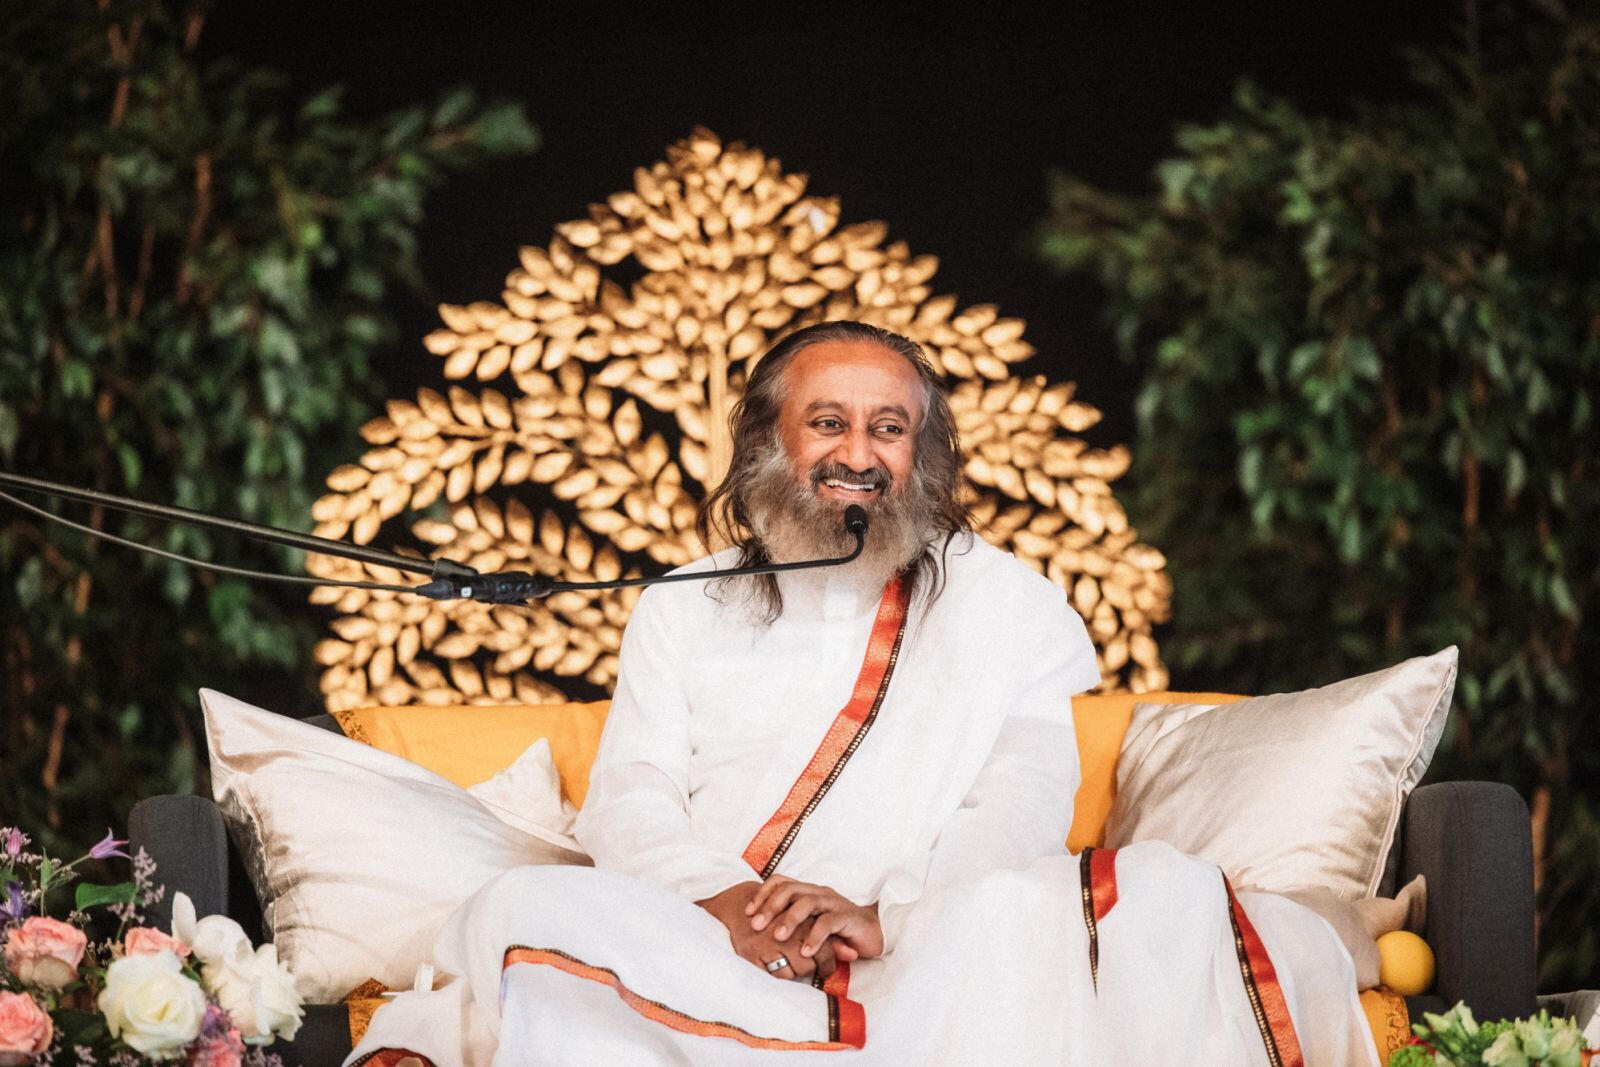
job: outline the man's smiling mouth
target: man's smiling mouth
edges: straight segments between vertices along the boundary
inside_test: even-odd
[[[837,479],[824,479],[823,484],[834,489],[854,492],[867,493],[876,491],[878,487],[875,483],[858,483],[845,481]]]

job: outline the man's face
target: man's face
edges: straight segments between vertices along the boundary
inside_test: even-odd
[[[902,356],[871,342],[823,342],[802,350],[787,368],[786,394],[778,415],[778,438],[797,478],[837,512],[855,502],[872,511],[887,493],[899,493],[909,484],[914,463],[917,430],[922,418],[923,385],[915,369]]]

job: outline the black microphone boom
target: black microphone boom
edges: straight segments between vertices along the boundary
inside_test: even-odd
[[[569,582],[524,572],[508,572],[485,575],[464,564],[446,559],[429,561],[392,552],[250,522],[221,518],[179,507],[160,505],[0,471],[1,485],[187,525],[241,535],[260,541],[428,576],[431,580],[415,586],[331,580],[250,571],[189,558],[90,528],[0,492],[0,498],[46,519],[112,542],[205,569],[246,577],[308,585],[365,588],[412,593],[434,599],[469,599],[487,603],[516,604],[566,591],[601,591],[674,581],[705,580],[841,565],[854,561],[862,552],[870,518],[863,507],[852,504],[844,510],[844,528],[855,537],[855,548],[843,557],[591,582]]]
[[[678,581],[709,580],[839,565],[854,561],[862,553],[869,522],[868,513],[859,504],[847,506],[844,515],[844,528],[856,538],[852,552],[842,557],[785,563],[772,563],[705,571],[670,573],[656,576],[591,582],[565,582],[523,572],[509,572],[471,577],[444,577],[414,588],[415,592],[438,599],[469,599],[490,603],[520,603],[566,591],[600,591]]]

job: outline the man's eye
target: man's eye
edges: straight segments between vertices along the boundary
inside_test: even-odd
[[[838,419],[830,418],[819,419],[812,424],[819,430],[830,431],[841,429],[843,424]]]
[[[877,432],[882,435],[893,437],[898,437],[904,433],[904,428],[897,424],[889,423],[891,424],[883,424],[877,427]]]

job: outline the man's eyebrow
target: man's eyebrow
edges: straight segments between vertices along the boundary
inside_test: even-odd
[[[837,401],[825,400],[816,400],[807,405],[803,414],[807,416],[826,410],[839,410],[844,406]],[[908,422],[912,421],[910,414],[903,406],[896,404],[880,406],[871,413],[874,417],[885,414],[895,415]]]

